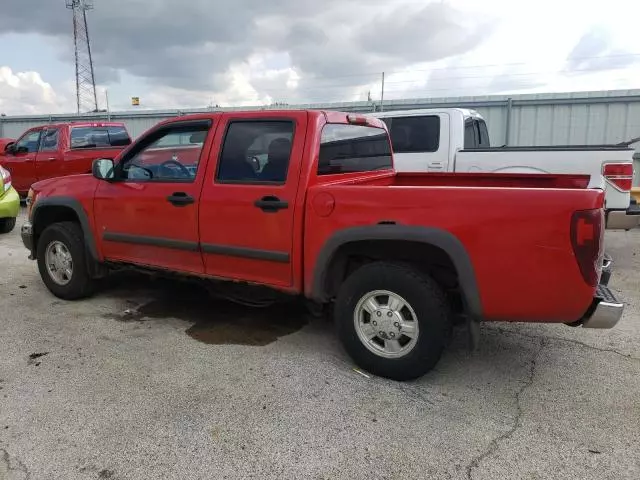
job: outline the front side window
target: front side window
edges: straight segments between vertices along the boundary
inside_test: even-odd
[[[221,183],[269,183],[282,184],[286,182],[290,159],[294,129],[294,123],[290,121],[257,121],[235,121],[230,123],[226,133],[217,171],[216,180]]]
[[[139,142],[134,149],[129,152],[116,167],[115,174],[116,179],[128,181],[173,182],[193,182],[197,174],[200,158],[205,140],[210,127],[210,122],[192,122],[192,124],[165,127],[152,132]],[[186,143],[176,143],[177,138],[184,138]]]
[[[71,131],[71,149],[90,148],[103,148],[125,146],[131,143],[130,137],[123,126],[105,126],[97,127],[74,127]]]
[[[336,124],[328,124],[323,127],[319,156],[318,175],[324,175],[353,172],[362,172],[392,168],[391,145],[386,131],[380,128],[356,125]]]
[[[393,150],[396,153],[412,153],[435,152],[438,150],[440,137],[440,117],[436,115],[422,116],[396,117],[381,118],[387,125],[392,140]]]
[[[58,147],[59,135],[59,129],[48,129],[43,133],[40,147],[40,151],[46,152],[47,151],[56,151]]]
[[[41,130],[36,130],[38,131],[33,131],[26,134],[20,139],[16,143],[16,152],[21,153],[30,153],[37,152],[39,145]]]

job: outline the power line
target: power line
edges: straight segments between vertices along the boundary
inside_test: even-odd
[[[409,69],[412,72],[426,72],[443,71],[487,68],[500,67],[507,67],[529,65],[533,62],[519,62],[503,63],[485,64],[469,65],[449,66],[420,69]],[[367,77],[380,78],[381,71],[376,72],[368,72],[338,75],[315,76],[310,78],[317,79],[333,79],[348,78]],[[628,53],[626,54],[616,54],[608,55],[586,56],[572,57],[571,60],[575,61],[608,59],[629,57],[640,58],[640,53]],[[387,76],[395,74],[407,73],[408,69],[395,70],[384,69]]]
[[[393,81],[385,80],[385,92],[401,91],[402,89],[386,88],[395,85],[406,85],[409,89],[413,83],[423,87],[425,82],[429,83],[438,82],[447,82],[452,80],[469,79],[478,79],[495,78],[499,75],[485,75],[467,75],[442,77],[434,79],[425,78],[423,83],[421,80],[397,80]],[[618,68],[584,68],[582,69],[572,69],[558,70],[538,71],[511,73],[503,73],[498,76],[501,78],[522,77],[524,80],[528,77],[533,78],[537,76],[559,74],[568,74],[584,72],[597,73],[602,73],[620,69]],[[287,88],[268,89],[266,93],[300,93],[316,91],[366,87],[365,86],[379,82],[375,81],[366,83],[360,84],[346,83],[315,85],[298,89],[296,88],[291,89]],[[444,89],[433,89],[436,90],[449,90],[449,87]]]

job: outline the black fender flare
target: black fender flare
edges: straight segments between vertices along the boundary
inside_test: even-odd
[[[477,282],[472,262],[462,242],[450,232],[434,227],[411,226],[394,224],[378,224],[367,226],[351,227],[334,233],[326,242],[317,257],[313,275],[312,299],[322,302],[326,301],[325,285],[326,277],[329,267],[337,251],[344,245],[352,242],[378,240],[396,240],[422,243],[438,247],[449,255],[457,272],[464,302],[469,314],[476,318],[482,318],[482,309]]]
[[[67,208],[73,211],[78,219],[83,233],[88,259],[94,262],[99,262],[99,258],[94,235],[90,226],[87,213],[80,202],[76,199],[71,197],[47,197],[40,199],[36,199],[36,203],[33,207],[31,224],[32,223],[34,234],[34,253],[34,259],[37,247],[35,232],[38,231],[38,216],[39,212],[44,212],[47,207],[60,207]]]

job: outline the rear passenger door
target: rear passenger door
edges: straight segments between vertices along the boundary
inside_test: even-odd
[[[444,172],[448,171],[449,145],[449,116],[445,114],[431,114],[429,115],[420,115],[380,118],[388,125],[394,153],[394,165],[397,171],[414,172]]]
[[[292,286],[292,260],[294,232],[302,232],[302,225],[294,226],[297,194],[305,141],[307,112],[291,112],[285,117],[271,118],[269,112],[250,114],[224,115],[214,143],[220,147],[212,150],[200,203],[199,221],[201,246],[207,274],[227,278],[257,282],[277,287]]]

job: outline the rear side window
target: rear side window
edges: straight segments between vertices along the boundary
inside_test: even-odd
[[[474,122],[470,119],[465,120],[464,141],[464,148],[467,149],[477,148],[478,144],[477,135],[477,131],[475,127]]]
[[[254,120],[248,121],[232,121],[228,126],[220,158],[216,179],[220,183],[260,184],[265,183],[282,184],[286,182],[289,167],[294,131],[294,123],[290,121]]]
[[[378,128],[354,125],[334,124],[328,124],[323,127],[319,156],[318,175],[323,175],[353,172],[362,172],[392,168],[392,158],[389,138],[385,130]]]
[[[71,149],[88,148],[101,148],[125,146],[131,143],[130,137],[123,126],[104,126],[100,127],[74,127],[71,131]]]
[[[478,125],[479,133],[479,146],[482,148],[486,148],[490,147],[490,143],[488,131],[485,121],[479,120],[481,121],[476,121]]]
[[[436,115],[430,115],[427,116],[393,117],[385,118],[381,118],[387,125],[389,129],[392,141],[393,149],[394,153],[412,153],[435,152],[439,149],[440,129],[440,117]]]
[[[464,149],[483,148],[490,148],[490,142],[486,123],[482,120],[468,118],[465,122],[464,143]]]

